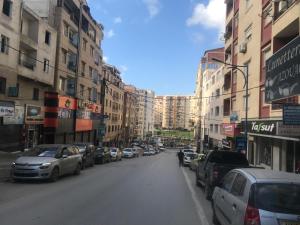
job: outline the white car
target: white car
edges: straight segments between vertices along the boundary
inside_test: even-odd
[[[110,149],[110,156],[112,161],[118,161],[122,160],[122,152],[118,149],[120,148],[116,148],[114,147]]]
[[[192,153],[190,152],[186,152],[188,153],[184,153],[184,160],[183,162],[184,166],[189,166],[191,162],[196,156],[197,154],[193,152]]]
[[[150,147],[149,150],[149,151],[151,155],[155,155],[156,153],[154,149]]]
[[[123,149],[123,157],[126,158],[133,158],[134,156],[134,150],[131,148],[127,148]]]

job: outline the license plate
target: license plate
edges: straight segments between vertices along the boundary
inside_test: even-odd
[[[300,225],[300,222],[286,221],[282,221],[281,220],[280,225]]]

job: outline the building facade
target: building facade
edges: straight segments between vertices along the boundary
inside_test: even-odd
[[[201,124],[202,138],[203,142],[206,149],[223,149],[222,140],[223,142],[224,137],[222,128],[223,124],[223,94],[222,96],[224,82],[223,75],[224,70],[224,66],[223,66],[216,70],[206,70],[203,74],[202,99]]]
[[[1,22],[0,27],[1,40],[0,63],[1,96],[0,97],[2,112],[2,122],[0,126],[1,137],[0,144],[0,150],[9,150],[14,151],[32,147],[43,142],[44,136],[44,92],[48,91],[52,88],[54,81],[54,70],[56,51],[56,46],[57,32],[48,22],[44,20],[29,7],[26,2],[1,0],[0,2],[1,12],[0,18]]]
[[[138,110],[138,119],[137,134],[138,138],[144,139],[152,135],[154,131],[154,104],[155,94],[153,91],[149,90],[137,89],[136,94],[138,98],[138,106],[137,104]]]
[[[224,100],[224,111],[226,107],[226,116],[224,124],[230,124],[229,129],[234,130],[232,136],[236,138],[244,134],[247,128],[248,135],[247,140],[248,151],[247,155],[251,164],[264,167],[270,169],[294,172],[300,165],[299,142],[299,136],[300,127],[296,124],[284,124],[282,110],[285,104],[299,104],[298,96],[300,93],[297,87],[299,80],[295,79],[297,64],[299,60],[296,48],[299,43],[299,20],[300,2],[295,0],[287,1],[276,1],[263,0],[259,2],[249,1],[226,1],[227,7],[225,49],[226,61],[236,65],[248,65],[249,83],[249,95],[245,96],[244,80],[238,71],[230,69],[225,73],[224,84],[231,96]],[[249,101],[249,106],[246,110],[245,103],[246,96]],[[248,110],[248,122],[245,121],[245,111]],[[277,75],[281,75],[281,79],[277,79]],[[250,16],[260,14],[260,17]],[[287,73],[294,73],[290,77]],[[234,117],[234,122],[229,121]]]
[[[92,16],[86,2],[77,0],[64,0],[60,1],[50,0],[25,0],[26,4],[33,10],[46,20],[56,29],[58,34],[56,50],[56,55],[53,87],[51,91],[45,93],[45,111],[44,136],[44,142],[49,143],[98,142],[99,137],[100,115],[101,108],[100,101],[100,85],[102,66],[102,57],[101,42],[103,38],[103,26],[95,21]]]
[[[122,145],[124,141],[123,138],[123,122],[125,118],[123,117],[124,109],[124,84],[121,79],[120,72],[115,66],[107,65],[109,64],[103,64],[103,75],[107,82],[105,97],[104,106],[104,114],[108,116],[108,120],[106,120],[106,130],[104,140],[104,144],[110,146],[118,146]]]
[[[163,96],[157,96],[155,97],[154,108],[154,126],[156,129],[160,129],[162,128],[163,114]]]

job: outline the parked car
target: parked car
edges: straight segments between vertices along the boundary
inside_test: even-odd
[[[152,154],[149,149],[144,149],[143,156],[150,156]]]
[[[184,153],[183,165],[185,166],[189,166],[192,160],[196,157],[196,153],[194,151],[193,153],[187,152],[189,153]]]
[[[205,186],[205,195],[207,199],[211,199],[211,196],[215,187],[215,186],[219,185],[224,176],[231,170],[236,168],[240,168],[249,167],[249,164],[246,158],[245,154],[229,151],[209,151],[207,155],[203,161],[199,161],[198,166],[196,169],[196,181],[197,185]]]
[[[136,157],[134,155],[133,148],[127,148],[123,149],[123,157],[126,158],[131,158]]]
[[[196,157],[194,157],[193,161],[192,159],[190,164],[190,166],[189,164],[191,170],[195,171],[198,165],[199,161],[204,160],[205,156],[205,154],[197,154]]]
[[[149,149],[150,155],[155,155],[156,154],[154,148],[150,147]]]
[[[184,154],[189,153],[196,153],[192,150],[194,149],[183,149],[182,151]]]
[[[48,179],[54,182],[61,176],[67,174],[74,174],[79,175],[80,173],[82,162],[82,157],[77,147],[73,145],[66,145],[53,144],[49,145],[38,145],[33,149],[27,152],[22,156],[16,159],[12,164],[11,175],[14,180],[23,179]]]
[[[98,147],[95,152],[95,162],[97,163],[101,163],[101,164],[105,163],[110,162],[110,152],[108,148],[106,147]]]
[[[110,155],[111,161],[121,161],[122,159],[122,153],[119,148],[112,147],[114,148],[110,148]]]
[[[95,163],[95,146],[93,144],[87,143],[75,143],[75,147],[76,145],[79,149],[79,151],[82,156],[82,169],[86,169],[85,168],[90,166],[93,167]]]
[[[296,225],[300,224],[300,175],[289,173],[269,170],[249,168],[247,169],[236,169],[229,172],[224,178],[222,184],[215,188],[212,199],[213,216],[214,224],[218,223],[224,225],[230,224],[234,225],[247,224],[272,225]]]
[[[133,150],[134,157],[139,157],[140,153],[142,149],[139,147],[134,147]]]

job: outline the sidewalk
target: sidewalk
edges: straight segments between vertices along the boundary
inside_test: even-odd
[[[13,153],[0,152],[0,181],[4,181],[10,178],[10,172],[11,164],[20,154],[19,152]]]

